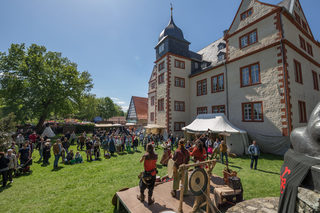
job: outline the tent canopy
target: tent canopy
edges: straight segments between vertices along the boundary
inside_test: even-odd
[[[143,128],[148,129],[165,129],[166,127],[165,126],[161,126],[156,124],[149,124]]]
[[[196,119],[189,125],[181,129],[193,133],[200,133],[207,132],[209,129],[211,132],[220,133],[224,132],[231,133],[246,133],[246,131],[242,130],[230,123],[230,122],[225,116],[223,113],[217,113],[213,114],[202,114],[198,115]]]

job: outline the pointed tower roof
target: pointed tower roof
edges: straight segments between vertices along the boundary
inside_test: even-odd
[[[182,41],[186,41],[187,42],[184,38],[182,30],[178,27],[176,25],[174,22],[172,12],[173,9],[171,5],[171,17],[169,23],[165,29],[160,33],[158,41],[160,42],[161,40],[167,36],[169,36]]]

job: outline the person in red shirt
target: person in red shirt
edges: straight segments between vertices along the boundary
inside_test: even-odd
[[[192,151],[190,154],[190,156],[193,156],[195,162],[199,161],[200,162],[205,161],[206,155],[206,151],[204,147],[202,142],[199,140],[196,141],[196,146]]]
[[[154,203],[154,199],[152,199],[153,191],[156,179],[156,175],[157,171],[156,168],[156,164],[158,157],[156,153],[155,155],[154,149],[152,143],[148,143],[146,149],[146,154],[142,156],[142,157],[139,163],[144,162],[144,171],[140,179],[139,186],[140,190],[140,194],[136,197],[142,202],[144,202],[145,197],[144,193],[145,189],[148,189],[148,205],[150,205]]]

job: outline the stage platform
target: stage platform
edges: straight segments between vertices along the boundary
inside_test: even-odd
[[[136,213],[160,212],[169,211],[178,212],[179,200],[179,192],[178,190],[177,195],[174,199],[171,195],[170,192],[172,188],[173,181],[168,182],[157,185],[154,189],[153,198],[155,199],[155,203],[149,206],[146,201],[142,203],[136,198],[139,193],[139,186],[136,187],[125,190],[126,191],[117,192],[116,195],[118,199],[117,208],[119,210],[121,204],[125,208],[127,212]],[[225,184],[222,178],[218,176],[212,176],[210,183],[210,196],[211,200],[216,200],[219,204],[219,200],[221,200],[221,193],[226,193],[232,196],[241,192],[233,190]],[[183,212],[191,212],[193,206],[194,200],[194,196],[192,196],[191,192],[188,192],[188,195],[184,197],[183,208]],[[147,189],[145,192],[147,198]]]

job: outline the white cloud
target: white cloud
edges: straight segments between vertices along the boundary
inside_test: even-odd
[[[112,100],[115,101],[119,101],[120,99],[115,97],[111,97]]]
[[[129,106],[121,106],[122,110],[125,112],[128,110]]]

